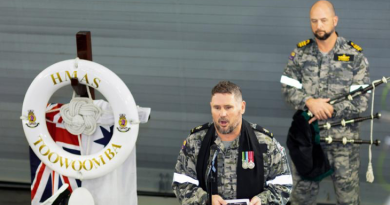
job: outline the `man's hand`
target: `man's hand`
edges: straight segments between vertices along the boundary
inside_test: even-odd
[[[255,196],[251,199],[250,204],[251,205],[261,205],[261,201],[259,197]]]
[[[330,100],[329,98],[325,99],[321,98],[318,99],[310,98],[307,100],[306,101],[306,105],[310,111],[311,112],[313,113],[315,117],[310,120],[309,123],[309,124],[314,121],[317,120],[325,120],[332,117],[333,111],[334,111],[333,106],[328,103]]]
[[[212,205],[227,205],[227,202],[224,200],[223,199],[221,196],[217,195],[212,195]]]
[[[314,117],[311,118],[308,122],[308,124],[310,124],[318,119],[314,116]]]

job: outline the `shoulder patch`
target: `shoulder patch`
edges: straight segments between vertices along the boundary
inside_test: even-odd
[[[291,52],[289,59],[293,61],[296,55],[297,54],[293,51],[294,52]]]
[[[183,152],[184,153],[187,155],[186,146],[187,143],[185,139],[183,143],[183,144],[181,148],[181,149]]]
[[[297,47],[300,48],[301,48],[308,45],[312,43],[314,41],[311,39],[307,39],[309,40],[302,41],[297,44]]]
[[[198,126],[192,129],[191,130],[190,134],[193,134],[199,131],[206,129],[208,129],[212,123],[205,123],[205,124]]]
[[[359,52],[362,52],[363,50],[361,47],[351,41],[349,41],[348,44],[349,45],[355,49]]]
[[[255,130],[260,132],[272,138],[273,138],[273,133],[272,133],[266,129],[260,126],[261,125],[256,125],[255,129],[254,127]]]

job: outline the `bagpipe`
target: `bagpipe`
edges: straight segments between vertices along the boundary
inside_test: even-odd
[[[333,105],[334,104],[347,100],[351,101],[356,97],[366,93],[374,89],[380,85],[384,83],[387,83],[390,78],[390,77],[386,78],[386,77],[381,78],[383,79],[372,81],[374,82],[366,87],[364,87],[362,86],[355,90],[345,95],[343,95],[333,98],[329,101],[329,104]],[[312,113],[309,111],[307,111],[309,116],[312,116]]]
[[[364,117],[359,117],[348,119],[342,119],[341,121],[337,122],[321,124],[317,125],[319,126],[319,130],[329,130],[331,127],[340,126],[340,125],[344,127],[348,124],[356,123],[357,122],[361,122],[367,120],[376,119],[380,119],[381,115],[380,113],[376,113],[375,115],[372,115]]]
[[[321,142],[325,142],[329,144],[333,143],[334,142],[341,143],[345,145],[348,143],[357,144],[373,144],[377,146],[379,146],[381,142],[379,141],[381,140],[377,140],[371,141],[371,140],[353,139],[348,139],[345,137],[344,137],[341,139],[333,139],[333,138],[329,136],[327,137],[321,137],[320,140]]]
[[[371,145],[380,146],[380,140],[372,140],[373,120],[381,117],[380,113],[373,114],[374,96],[375,88],[383,83],[387,83],[390,78],[383,77],[382,79],[376,80],[369,85],[365,87],[362,86],[355,90],[343,95],[330,99],[329,104],[333,105],[342,102],[346,100],[351,101],[358,96],[362,95],[372,90],[373,92],[371,108],[371,116],[359,117],[348,119],[342,119],[341,121],[322,124],[318,124],[318,121],[315,121],[310,124],[308,122],[314,115],[308,110],[299,110],[294,114],[292,122],[288,132],[287,142],[286,143],[289,150],[290,157],[294,164],[298,173],[302,179],[313,181],[319,181],[333,173],[333,171],[326,156],[321,147],[321,142],[328,144],[336,143],[349,144],[366,144],[370,145],[369,158],[369,170],[367,173],[367,180],[372,183],[373,179],[371,160]],[[320,137],[320,130],[328,130],[333,127],[346,126],[350,124],[366,121],[367,120],[371,120],[371,133],[370,140],[354,139],[349,139],[345,137],[339,139],[335,139],[330,136],[324,137]]]

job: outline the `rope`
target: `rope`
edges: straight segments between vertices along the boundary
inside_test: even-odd
[[[80,149],[80,155],[84,155],[84,153],[82,143],[80,133],[78,136],[77,134]]]
[[[77,135],[81,134],[92,135],[95,131],[97,126],[96,122],[101,115],[101,109],[93,104],[93,102],[88,102],[88,100],[77,98],[73,98],[70,103],[62,106],[60,112],[65,124],[66,129],[72,134]]]
[[[78,63],[80,59],[77,57],[76,56],[74,63],[74,67],[77,68],[78,68]]]
[[[88,135],[92,135],[95,131],[97,127],[97,122],[102,114],[101,108],[93,104],[88,86],[87,85],[88,98],[75,97],[75,92],[73,92],[72,99],[69,104],[64,104],[60,109],[60,113],[64,122],[65,127],[69,133],[74,135],[78,135],[78,138],[80,146],[80,151],[83,156],[83,152],[80,136],[82,134]],[[86,154],[90,153],[89,152],[89,145],[88,145]]]
[[[374,176],[372,164],[372,149],[371,151],[373,140],[373,115],[374,117],[373,112],[374,103],[375,93],[375,83],[377,81],[374,81],[373,83],[372,81],[373,90],[372,95],[371,112],[371,117],[372,115],[370,126],[370,137],[369,154],[369,160],[368,167],[366,175],[366,178],[367,182],[372,183],[374,180]]]

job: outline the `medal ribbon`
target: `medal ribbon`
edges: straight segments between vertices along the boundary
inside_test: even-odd
[[[250,162],[254,162],[254,152],[253,151],[249,151],[249,156],[248,161]]]

